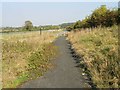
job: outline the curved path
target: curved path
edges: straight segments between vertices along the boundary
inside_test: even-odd
[[[40,76],[42,77],[35,79],[37,80],[32,80],[22,85],[22,88],[87,88],[90,86],[85,82],[87,81],[83,78],[82,74],[82,70],[79,69],[81,68],[77,68],[76,65],[75,61],[71,54],[69,53],[71,52],[69,48],[68,43],[65,38],[64,36],[60,36],[55,42],[55,45],[59,47],[59,54],[55,60],[54,61],[55,67],[47,72],[46,72],[44,76]]]

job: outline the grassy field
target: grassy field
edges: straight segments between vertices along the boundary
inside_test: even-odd
[[[100,27],[92,29],[82,29],[79,31],[73,32],[73,31],[68,34],[68,38],[72,44],[72,46],[75,50],[77,54],[83,56],[83,61],[80,62],[80,64],[84,64],[87,68],[86,72],[87,72],[91,75],[91,79],[92,79],[94,84],[96,84],[98,88],[117,88],[119,87],[120,89],[120,62],[119,64],[120,60],[118,58],[118,26],[112,26],[114,27],[102,28]]]
[[[9,35],[7,34],[3,35],[1,39],[2,41],[2,72],[3,88],[13,88],[18,86],[24,82],[30,79],[33,79],[38,77],[42,75],[48,69],[52,67],[52,64],[50,63],[51,59],[52,58],[56,55],[57,49],[52,43],[55,39],[57,36],[56,37],[56,32],[45,32],[41,35],[37,32],[26,32],[28,33],[24,33],[10,34]]]
[[[2,63],[1,54],[0,57],[0,89],[2,89]]]

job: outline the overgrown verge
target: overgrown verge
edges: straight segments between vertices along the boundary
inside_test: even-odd
[[[82,62],[87,69],[87,71],[91,76],[91,78],[94,84],[97,85],[98,88],[116,88],[120,87],[120,74],[119,69],[120,71],[120,65],[118,57],[118,26],[112,26],[114,27],[102,28],[100,27],[92,29],[85,29],[78,31],[74,32],[70,32],[68,35],[68,38],[72,44],[73,49],[74,48],[78,55],[83,57],[83,62]],[[81,65],[81,62],[80,63]]]
[[[17,87],[27,80],[34,79],[42,75],[48,69],[52,67],[52,63],[51,62],[52,58],[56,55],[57,49],[57,47],[52,44],[53,40],[57,37],[52,33],[45,33],[40,36],[39,33],[30,33],[26,34],[20,35],[15,35],[4,37],[3,38],[2,47],[3,45],[2,52],[2,74],[3,88],[13,88]]]
[[[43,47],[38,49],[36,52],[32,53],[32,54],[28,59],[28,63],[29,61],[28,66],[28,70],[27,68],[28,73],[28,77],[30,78],[34,78],[33,79],[42,75],[43,75],[44,72],[51,67],[52,67],[52,63],[50,62],[53,57],[55,57],[55,56],[57,52],[57,47],[52,44],[46,44],[44,45],[43,46]]]

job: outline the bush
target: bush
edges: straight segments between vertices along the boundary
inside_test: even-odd
[[[113,10],[107,9],[105,5],[102,5],[102,6],[94,10],[93,13],[81,21],[80,20],[76,22],[73,26],[69,26],[73,28],[69,28],[72,30],[72,29],[83,28],[91,28],[95,27],[102,26],[108,27],[114,25],[115,24],[119,24],[119,20],[120,22],[119,17],[119,12],[120,10],[116,9],[111,9]]]

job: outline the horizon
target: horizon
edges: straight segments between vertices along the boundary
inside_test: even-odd
[[[76,21],[84,19],[87,16],[91,14],[94,10],[102,5],[106,5],[106,7],[110,9],[114,8],[118,8],[118,3],[116,2],[2,2],[4,3],[0,4],[0,7],[2,7],[2,11],[1,9],[2,14],[1,19],[2,19],[2,23],[0,23],[0,27],[19,27],[23,26],[25,21],[30,20],[33,24],[35,26],[54,25],[58,25],[64,23],[69,23],[76,22]]]

